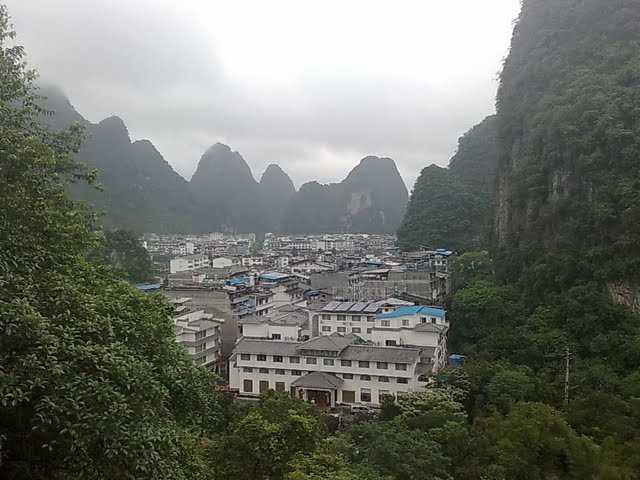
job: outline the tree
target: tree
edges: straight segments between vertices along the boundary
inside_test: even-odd
[[[137,237],[131,230],[117,229],[115,230],[109,230],[104,233],[104,242],[89,256],[92,260],[103,261],[123,270],[126,279],[133,283],[141,283],[149,281],[153,279],[153,265],[150,256]]]
[[[231,423],[228,430],[218,437],[208,449],[212,462],[211,467],[219,478],[232,478],[240,480],[280,480],[290,469],[288,463],[300,453],[313,451],[317,443],[325,437],[320,420],[314,412],[312,406],[298,399],[271,391],[262,394],[257,405],[250,406],[246,412],[240,412]]]
[[[321,447],[311,454],[303,455],[289,463],[291,470],[284,478],[286,480],[380,480],[391,479],[391,477],[386,477],[376,470],[369,466],[361,464],[349,462],[344,455],[334,452],[330,445],[327,445],[330,451],[326,451]]]
[[[22,48],[5,45],[13,37],[5,7],[0,8],[0,184],[11,188],[0,188],[0,377],[0,477],[9,478],[52,479],[90,478],[95,479],[153,478],[190,479],[205,477],[200,442],[219,428],[223,420],[217,377],[189,362],[174,339],[166,303],[158,297],[144,295],[120,281],[111,267],[88,262],[85,255],[98,245],[93,214],[86,207],[71,200],[66,193],[68,182],[92,181],[94,175],[72,159],[83,137],[78,126],[53,134],[37,124],[42,112],[37,106],[36,75],[25,67]]]

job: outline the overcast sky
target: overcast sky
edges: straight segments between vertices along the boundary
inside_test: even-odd
[[[298,186],[307,181],[338,182],[367,154],[394,158],[410,190],[421,168],[432,163],[447,165],[461,134],[493,112],[497,77],[509,46],[512,24],[519,11],[520,0],[302,0],[6,0],[20,43],[26,47],[30,64],[38,69],[44,81],[61,86],[80,113],[93,122],[115,114],[123,118],[133,139],[149,138],[178,172],[189,180],[205,148],[219,140],[243,154],[258,180],[267,164],[278,162]]]

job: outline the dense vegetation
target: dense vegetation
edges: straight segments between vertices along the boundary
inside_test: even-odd
[[[494,188],[497,163],[496,132],[496,118],[492,116],[487,118],[467,132],[459,141],[458,150],[451,160],[448,169],[432,165],[424,168],[415,185],[402,224],[397,232],[399,245],[405,251],[416,249],[423,245],[432,248],[444,247],[460,252],[471,249],[477,249],[488,245],[490,219],[492,214],[492,197]]]
[[[121,270],[123,278],[129,282],[139,284],[153,280],[153,264],[150,255],[143,246],[138,238],[132,231],[120,229],[104,231],[104,236],[98,247],[88,255],[93,262],[103,262],[111,265]]]
[[[391,233],[395,231],[406,207],[408,195],[406,187],[392,159],[369,156],[364,158],[348,175],[341,183],[324,185],[314,182],[305,183],[291,199],[285,212],[282,231],[294,233],[316,233],[339,232]]]

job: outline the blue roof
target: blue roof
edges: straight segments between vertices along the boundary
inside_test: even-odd
[[[157,289],[161,288],[162,285],[160,284],[142,284],[140,285],[136,285],[136,288],[142,291],[145,291]]]
[[[446,311],[438,308],[423,306],[403,306],[390,313],[380,314],[376,315],[375,318],[383,319],[388,318],[395,318],[403,316],[413,315],[418,314],[422,314],[440,317],[444,316],[446,313]]]
[[[289,277],[289,275],[288,274],[278,273],[267,273],[260,275],[260,279],[261,278],[269,280],[280,280]]]
[[[227,280],[226,279],[226,284],[229,285],[242,285],[246,283],[244,280],[236,278],[231,278]]]

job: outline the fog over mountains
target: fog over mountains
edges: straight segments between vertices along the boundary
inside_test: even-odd
[[[94,125],[77,112],[67,97],[58,88],[44,87],[42,106],[56,113],[42,117],[53,129],[61,129],[77,121],[86,127],[86,138],[78,158],[98,172],[98,181],[102,187],[101,191],[84,186],[74,186],[71,191],[76,198],[88,201],[104,212],[103,224],[109,227],[127,227],[142,232],[200,232],[216,230],[235,232],[276,232],[291,233],[314,232],[395,232],[401,221],[408,199],[407,189],[393,160],[371,156],[364,158],[341,183],[326,185],[310,181],[297,192],[289,176],[276,164],[269,165],[258,183],[245,159],[226,145],[217,142],[204,153],[192,178],[188,181],[178,175],[149,140],[132,141],[123,120],[114,115]]]

